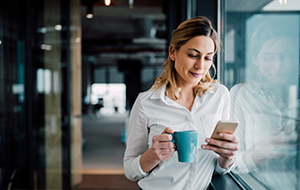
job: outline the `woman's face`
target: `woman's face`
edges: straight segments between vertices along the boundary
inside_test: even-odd
[[[299,55],[295,51],[295,45],[290,39],[282,37],[283,38],[274,38],[269,40],[263,45],[258,54],[256,64],[258,67],[261,74],[270,82],[277,84],[291,83],[294,76],[299,76],[293,72],[298,71],[297,60],[295,60],[295,56]]]
[[[214,50],[215,46],[213,41],[210,37],[202,36],[198,36],[191,39],[178,50],[176,52],[175,47],[171,45],[169,51],[170,57],[175,63],[175,70],[177,71],[176,75],[177,85],[181,87],[189,85],[188,86],[195,87],[205,75],[207,73],[213,62]]]

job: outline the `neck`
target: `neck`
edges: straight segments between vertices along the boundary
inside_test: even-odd
[[[183,98],[181,99],[186,99],[195,98],[194,91],[193,93],[193,89],[192,87],[188,87],[184,86],[186,87],[179,87],[181,88],[180,95],[180,99]]]
[[[193,88],[189,87],[184,87],[182,88],[181,86],[180,97],[180,98],[176,100],[175,101],[179,104],[180,104],[185,107],[190,111],[192,110],[190,109],[192,109],[195,97],[193,90]]]

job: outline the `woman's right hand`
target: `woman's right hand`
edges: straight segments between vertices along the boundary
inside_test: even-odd
[[[171,158],[175,150],[175,144],[169,141],[172,140],[172,136],[165,133],[174,133],[174,131],[169,127],[168,127],[159,135],[157,135],[152,138],[152,146],[141,156],[140,161],[141,169],[145,172],[149,172],[161,161],[167,160],[167,159]]]
[[[287,157],[291,158],[296,156],[297,150],[297,134],[292,132],[283,131],[283,127],[281,126],[277,127],[270,132],[263,140],[256,144],[247,151],[246,150],[245,155],[243,155],[244,160],[247,160],[247,152],[249,152],[253,160],[256,165],[261,166],[265,164],[268,160],[275,159],[280,159],[286,157]]]
[[[164,131],[159,135],[157,135],[152,138],[152,146],[151,148],[153,152],[160,161],[163,161],[168,159],[172,156],[175,149],[174,143],[170,142],[171,139],[172,141],[172,136],[165,133],[174,133],[174,132],[170,127],[166,127]]]
[[[272,131],[272,133],[269,135],[262,141],[256,145],[257,149],[253,155],[254,160],[256,164],[263,163],[264,160],[275,159],[280,159],[286,157],[290,157],[288,158],[295,157],[297,154],[297,134],[295,133],[286,134],[284,131],[279,131],[276,133],[273,132],[278,128],[279,130],[283,127],[279,127]]]

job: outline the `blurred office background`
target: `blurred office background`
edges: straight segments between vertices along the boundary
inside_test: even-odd
[[[288,187],[292,189],[300,189],[300,167],[298,129],[299,114],[298,109],[299,90],[300,0],[151,0],[110,0],[0,0],[0,189],[138,189],[136,182],[131,182],[124,177],[122,161],[126,143],[126,132],[130,110],[138,94],[149,89],[162,70],[162,64],[166,58],[172,31],[184,20],[200,15],[211,19],[221,38],[221,49],[215,59],[218,81],[227,86],[234,98],[232,118],[243,121],[242,125],[252,136],[246,136],[245,131],[241,131],[241,142],[244,152],[259,145],[272,153],[266,155],[263,163],[254,161],[254,167],[247,165],[247,161],[240,160],[241,166],[232,172],[233,182],[244,188],[261,189],[274,189],[274,185],[270,185],[270,178],[278,182],[277,189]],[[260,142],[277,126],[288,128],[282,138],[294,140],[286,142],[282,153],[265,148],[272,144],[278,147],[278,142]],[[263,95],[266,107],[252,107],[265,104],[255,101],[260,98],[255,93]],[[251,86],[251,97],[248,93],[247,86]],[[272,170],[274,164],[283,166]],[[253,128],[258,123],[264,125]],[[284,159],[289,159],[288,165]]]

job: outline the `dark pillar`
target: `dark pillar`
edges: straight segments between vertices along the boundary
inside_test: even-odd
[[[131,109],[138,95],[141,90],[141,72],[142,64],[140,60],[128,59],[124,60],[119,60],[118,63],[118,67],[119,71],[124,72],[124,80],[126,87],[126,109],[129,110]]]

